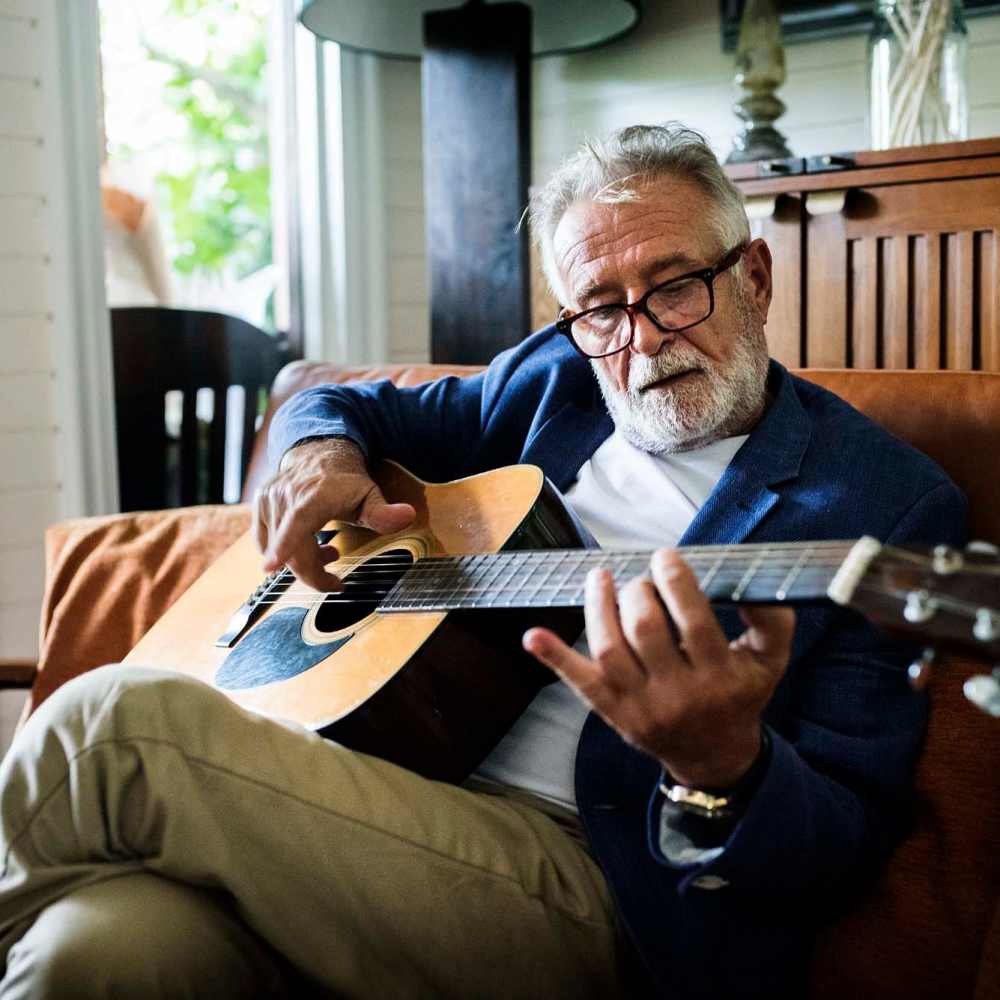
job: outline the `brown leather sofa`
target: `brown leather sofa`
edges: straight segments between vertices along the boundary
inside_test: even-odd
[[[931,685],[932,720],[918,772],[915,823],[871,893],[821,934],[814,958],[811,998],[965,998],[987,1000],[1000,997],[1000,723],[965,702],[961,682],[984,667],[955,658],[944,660]],[[72,675],[122,657],[166,608],[250,523],[247,506],[194,508],[78,520],[52,526],[46,537],[48,576],[42,624],[42,652],[31,700],[32,708]],[[834,390],[896,434],[933,456],[970,496],[973,536],[1000,543],[1000,506],[996,484],[1000,446],[1000,375],[987,373],[812,370],[801,374]],[[274,384],[270,410],[256,441],[245,493],[249,497],[265,476],[264,439],[272,410],[294,391],[316,383],[387,377],[407,386],[447,372],[467,374],[477,369],[436,366],[359,368],[301,362],[286,366]]]

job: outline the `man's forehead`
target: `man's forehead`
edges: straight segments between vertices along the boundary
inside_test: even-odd
[[[556,263],[569,288],[575,292],[606,277],[610,280],[619,268],[640,269],[673,263],[702,262],[711,251],[706,198],[699,189],[687,182],[669,181],[639,190],[637,200],[613,204],[584,200],[573,203],[563,215],[553,235],[553,247]]]

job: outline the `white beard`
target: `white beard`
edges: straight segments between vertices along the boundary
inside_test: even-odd
[[[620,390],[598,364],[591,362],[605,402],[617,429],[638,449],[654,454],[667,454],[692,450],[733,434],[746,431],[762,409],[766,390],[768,352],[762,329],[740,308],[739,321],[740,330],[733,355],[727,363],[714,362],[681,337],[656,355],[631,354],[627,390]],[[700,372],[672,386],[642,392],[638,390],[672,374],[693,369]]]

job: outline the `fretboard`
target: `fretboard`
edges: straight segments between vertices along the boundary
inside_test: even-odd
[[[588,550],[583,549],[515,551],[481,555],[424,558],[411,567],[379,605],[381,612],[426,610],[431,611],[492,608],[579,607],[584,603],[585,576],[595,567],[609,571],[619,586],[631,578],[650,574],[650,551]],[[855,545],[850,540],[753,545],[684,547],[681,551],[709,599],[717,603],[811,602],[824,598],[833,579]]]

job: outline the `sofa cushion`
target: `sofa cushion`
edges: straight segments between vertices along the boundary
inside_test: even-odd
[[[115,515],[66,521],[49,527],[45,535],[46,587],[42,612],[39,667],[30,702],[31,711],[68,679],[101,665],[120,661],[146,632],[205,569],[250,526],[250,512],[247,506],[203,506],[173,510]]]

